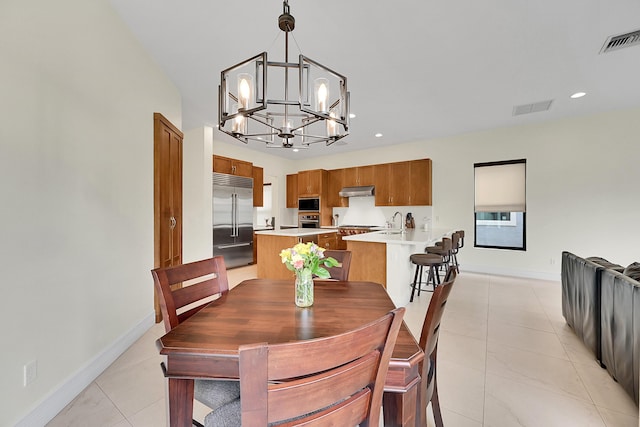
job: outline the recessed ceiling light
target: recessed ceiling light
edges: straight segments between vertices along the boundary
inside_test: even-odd
[[[376,133],[375,136],[377,138],[379,138],[383,136],[383,134],[381,133]]]
[[[572,100],[573,99],[581,98],[587,94],[584,92],[577,92],[571,95]]]
[[[350,113],[349,116],[351,118],[355,118],[356,116],[356,114],[352,113]]]

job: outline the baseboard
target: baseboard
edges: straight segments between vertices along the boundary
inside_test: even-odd
[[[549,272],[529,271],[525,270],[504,268],[492,266],[484,266],[463,264],[465,265],[460,267],[461,272],[469,272],[487,274],[535,279],[553,281],[561,281],[561,276],[560,272],[555,273]]]
[[[73,374],[59,387],[51,392],[35,405],[34,409],[14,426],[21,427],[44,426],[49,422],[65,407],[136,341],[155,324],[155,313],[150,313],[140,322],[116,340],[108,347]]]

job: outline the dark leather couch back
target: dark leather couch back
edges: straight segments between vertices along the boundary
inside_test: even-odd
[[[613,270],[606,269],[601,272],[601,326],[602,362],[610,374],[627,392],[637,403],[639,398],[640,352],[640,283],[631,278]]]
[[[601,348],[600,315],[601,311],[600,288],[600,278],[603,267],[569,252],[565,251],[562,254],[561,276],[562,286],[562,309],[563,315],[567,322],[593,353],[599,362],[601,359]]]

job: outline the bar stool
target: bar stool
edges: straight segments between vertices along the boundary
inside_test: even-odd
[[[420,295],[422,281],[417,279],[422,277],[424,267],[428,265],[429,269],[426,284],[432,283],[433,287],[433,290],[426,290],[432,292],[440,283],[439,268],[449,265],[452,239],[447,238],[443,238],[440,253],[426,253],[412,254],[410,257],[411,262],[416,265],[416,267],[410,300],[412,303],[417,285],[418,289],[418,295]]]
[[[443,237],[441,241],[436,243],[435,246],[429,246],[424,250],[429,254],[435,254],[443,257],[445,264],[445,271],[450,266],[451,262],[451,253],[454,246],[454,238],[457,245],[458,239],[457,234],[453,233],[451,238]]]
[[[452,263],[455,267],[456,268],[456,272],[459,273],[459,263],[457,259],[457,254],[459,253],[459,249],[463,247],[464,245],[464,230],[459,230],[454,233],[458,235],[458,243],[452,242],[452,251],[451,253]]]
[[[411,262],[416,265],[416,267],[410,300],[412,303],[417,286],[418,290],[418,297],[420,294],[422,281],[417,278],[422,278],[423,272],[423,267],[429,267],[427,280],[426,284],[433,283],[433,290],[424,289],[430,292],[435,291],[436,286],[440,284],[438,269],[441,265],[444,265],[444,261],[442,256],[434,254],[419,253],[410,255]]]
[[[457,230],[459,231],[455,231],[459,234],[460,238],[460,243],[459,248],[460,248],[464,247],[464,240],[465,234],[464,230]]]

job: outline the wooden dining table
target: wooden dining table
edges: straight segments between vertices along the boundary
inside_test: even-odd
[[[314,306],[299,309],[294,303],[294,280],[251,279],[244,281],[156,341],[161,355],[166,355],[165,375],[168,379],[168,393],[169,419],[171,427],[192,427],[194,379],[218,378],[239,379],[238,349],[241,345],[260,342],[272,344],[336,335],[363,325],[380,317],[395,307],[382,285],[370,282],[342,281],[315,281]],[[420,381],[418,366],[425,356],[407,326],[403,322],[392,356],[385,384],[383,402],[384,426],[414,426],[416,422],[417,391]]]

